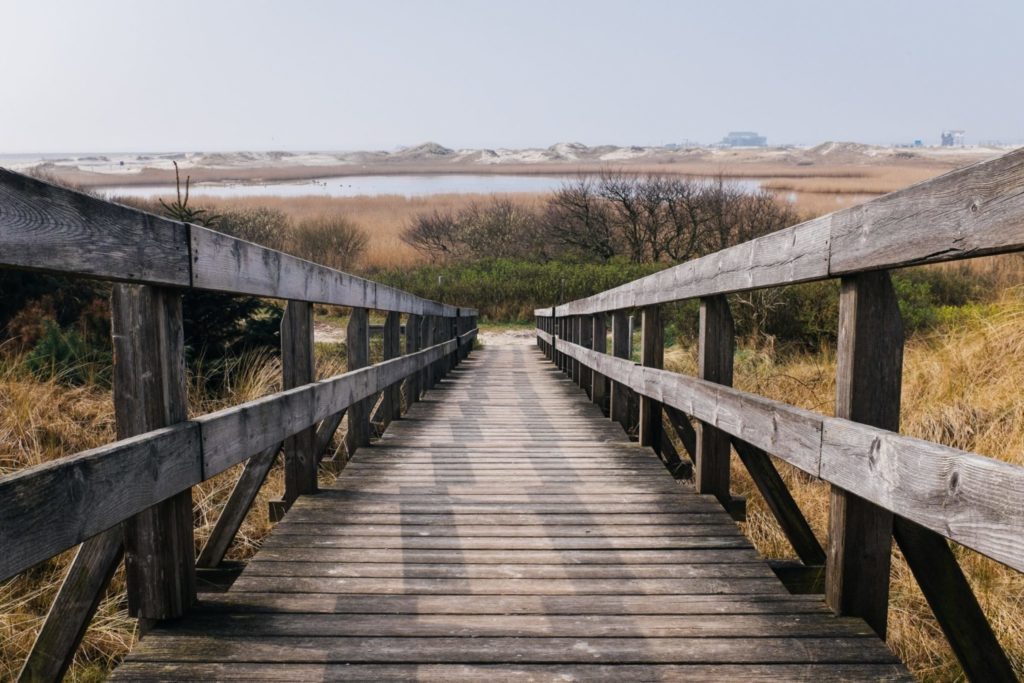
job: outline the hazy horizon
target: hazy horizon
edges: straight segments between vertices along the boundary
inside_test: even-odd
[[[812,145],[831,140],[877,144],[936,143],[943,128],[965,129],[968,144],[1024,142],[1024,93],[1016,85],[1024,54],[1024,2],[861,2],[842,7],[798,0],[774,3],[616,2],[419,3],[396,0],[375,3],[188,1],[170,5],[122,0],[20,3],[0,0],[0,38],[4,45],[6,87],[0,93],[0,154],[41,154],[392,150],[432,141],[451,148],[543,148],[561,142],[648,146],[687,142],[712,144],[731,130],[756,130],[772,144]]]

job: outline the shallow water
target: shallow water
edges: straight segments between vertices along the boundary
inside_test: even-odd
[[[450,174],[412,174],[408,175],[374,175],[333,177],[296,181],[276,181],[265,183],[197,183],[190,187],[191,196],[214,196],[229,197],[252,196],[320,196],[343,197],[386,195],[419,196],[442,194],[543,193],[554,191],[567,182],[574,180],[575,176],[555,175]],[[105,196],[150,197],[174,194],[174,185],[128,185],[98,188]],[[752,192],[759,188],[758,181],[738,179],[735,183]]]

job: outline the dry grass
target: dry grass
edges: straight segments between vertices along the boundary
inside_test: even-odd
[[[42,381],[27,373],[18,356],[0,356],[0,475],[5,474],[116,440],[111,392],[92,387],[70,388],[55,381]],[[0,680],[14,680],[26,657],[75,552],[70,550],[0,585]],[[87,632],[68,677],[72,681],[99,681],[130,649],[135,639],[135,620],[128,617],[123,568],[117,572]],[[201,370],[189,377],[190,414],[198,415],[247,401],[280,390],[281,369],[277,359],[265,353],[253,353],[236,360],[227,372],[226,389],[213,397],[205,391]],[[268,501],[280,498],[283,492],[283,473],[279,463],[271,472],[229,552],[228,559],[244,560],[252,556],[272,527],[267,518]],[[202,549],[243,467],[239,465],[193,488],[196,552]],[[345,353],[332,345],[317,345],[317,370],[321,378],[344,372]]]
[[[1024,292],[1011,288],[997,304],[980,310],[944,332],[913,339],[906,346],[903,380],[901,432],[1024,466],[1024,397],[1019,390],[1024,373]],[[943,681],[963,679],[958,665],[900,553],[895,550],[892,572],[888,643],[922,680]],[[736,362],[736,387],[826,414],[832,414],[835,388],[835,359],[830,348],[814,354],[778,357],[761,349],[747,347],[738,352]],[[959,546],[956,554],[999,638],[1013,660],[1018,674],[1024,674],[1024,575]],[[762,554],[773,559],[796,557],[742,465],[733,458],[733,489],[748,498],[748,519],[743,528]],[[823,545],[827,537],[828,486],[777,460],[786,483]],[[678,372],[695,373],[695,349],[674,347],[666,352],[666,366]]]
[[[459,210],[475,202],[489,201],[493,196],[467,193],[409,197],[393,195],[346,197],[324,197],[316,196],[294,197],[203,197],[201,203],[219,210],[266,207],[280,210],[297,220],[340,214],[367,231],[370,238],[366,255],[360,265],[362,269],[370,271],[380,268],[405,267],[423,263],[425,256],[402,241],[401,234],[415,216],[423,212]],[[532,205],[538,202],[543,195],[516,193],[507,196],[515,201]]]

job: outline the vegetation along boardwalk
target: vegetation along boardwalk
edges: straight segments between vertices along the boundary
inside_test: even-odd
[[[634,443],[550,363],[541,364],[535,348],[485,348],[426,396],[373,447],[359,450],[333,487],[297,502],[227,594],[204,598],[196,612],[148,633],[113,679],[369,679],[490,680],[525,679],[632,680],[760,678],[778,680],[840,676],[864,680],[901,679],[906,673],[862,619],[833,616],[817,598],[790,595],[714,498],[682,490],[653,452]]]
[[[23,681],[59,681],[122,560],[129,612],[144,635],[115,678],[454,679],[900,679],[907,674],[885,646],[894,540],[968,679],[1009,682],[1018,678],[957,558],[970,551],[1024,572],[1024,467],[899,433],[904,336],[889,269],[1024,250],[1024,149],[998,158],[697,258],[589,297],[536,310],[536,347],[474,349],[479,311],[430,300],[191,224],[165,219],[0,169],[0,267],[112,281],[113,405],[118,441],[0,476],[0,581],[21,575],[68,549],[78,549],[20,674]],[[729,294],[838,278],[836,409],[831,416],[732,388],[735,337]],[[204,415],[189,415],[182,299],[192,291],[284,300],[280,331],[283,390]],[[269,512],[278,525],[228,593],[197,595],[197,584],[216,573],[280,451],[284,458],[284,491]],[[745,509],[730,487],[734,452],[799,559],[785,566],[764,564],[733,522]],[[663,306],[699,300],[697,376],[665,371]],[[347,308],[346,371],[318,380],[313,341],[314,303]],[[828,536],[819,541],[776,467],[780,461],[830,485]],[[238,479],[199,553],[194,533],[193,488],[220,475]],[[349,461],[334,485],[320,491],[321,459],[343,420]],[[370,345],[371,314],[383,339]]]

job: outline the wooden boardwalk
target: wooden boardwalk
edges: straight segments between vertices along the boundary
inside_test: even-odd
[[[484,348],[460,365],[373,446],[360,450],[331,489],[300,498],[227,594],[203,595],[198,609],[147,634],[112,679],[459,680],[903,680],[905,669],[861,620],[831,616],[818,596],[791,596],[712,496],[698,496],[674,481],[651,450],[635,444],[533,347]]]

